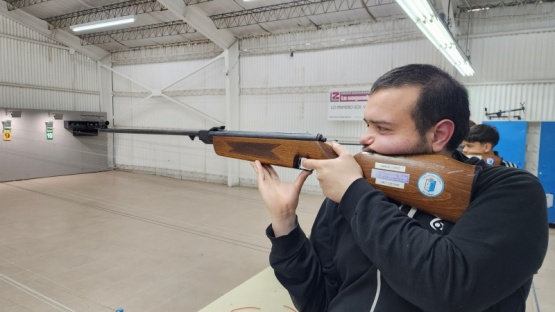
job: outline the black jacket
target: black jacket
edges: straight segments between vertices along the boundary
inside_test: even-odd
[[[392,312],[403,311],[463,311],[525,311],[525,304],[533,276],[541,266],[547,249],[548,229],[545,192],[536,177],[524,170],[504,167],[491,167],[479,162],[482,168],[474,183],[470,206],[457,222],[453,224],[412,208],[398,205],[380,191],[373,188],[362,178],[352,183],[339,205],[326,198],[319,210],[309,240],[298,225],[290,234],[275,239],[270,225],[266,232],[272,243],[270,262],[278,279],[289,292],[299,311],[376,311]],[[470,160],[455,152],[455,158],[476,164],[476,158]]]

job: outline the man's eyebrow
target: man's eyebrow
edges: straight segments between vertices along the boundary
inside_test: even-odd
[[[390,121],[380,120],[369,119],[371,120],[362,119],[368,124],[370,123],[375,124],[383,124],[388,125],[393,124]]]

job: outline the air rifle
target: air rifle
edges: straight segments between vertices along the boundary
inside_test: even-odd
[[[476,174],[476,167],[442,155],[420,155],[386,156],[375,153],[361,152],[353,156],[361,167],[365,179],[375,188],[384,192],[388,197],[449,221],[455,222],[469,205],[472,185]],[[216,154],[221,156],[251,161],[258,160],[263,163],[282,167],[302,169],[302,159],[332,159],[338,157],[331,146],[326,143],[326,138],[319,134],[237,131],[226,131],[223,126],[200,131],[142,129],[98,129],[102,132],[141,134],[176,135],[189,136],[193,141],[196,136],[205,144],[213,144]]]

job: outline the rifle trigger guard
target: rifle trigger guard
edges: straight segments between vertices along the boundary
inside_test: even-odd
[[[297,166],[296,167],[301,170],[312,172],[313,170],[314,169],[309,169],[302,166],[302,163],[304,159],[307,159],[305,158],[298,158],[297,162]]]

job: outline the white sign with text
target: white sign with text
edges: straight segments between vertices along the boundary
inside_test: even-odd
[[[363,119],[364,110],[370,89],[366,90],[362,88],[358,89],[334,89],[330,90],[329,95],[328,118],[330,120],[355,120],[359,121]]]

